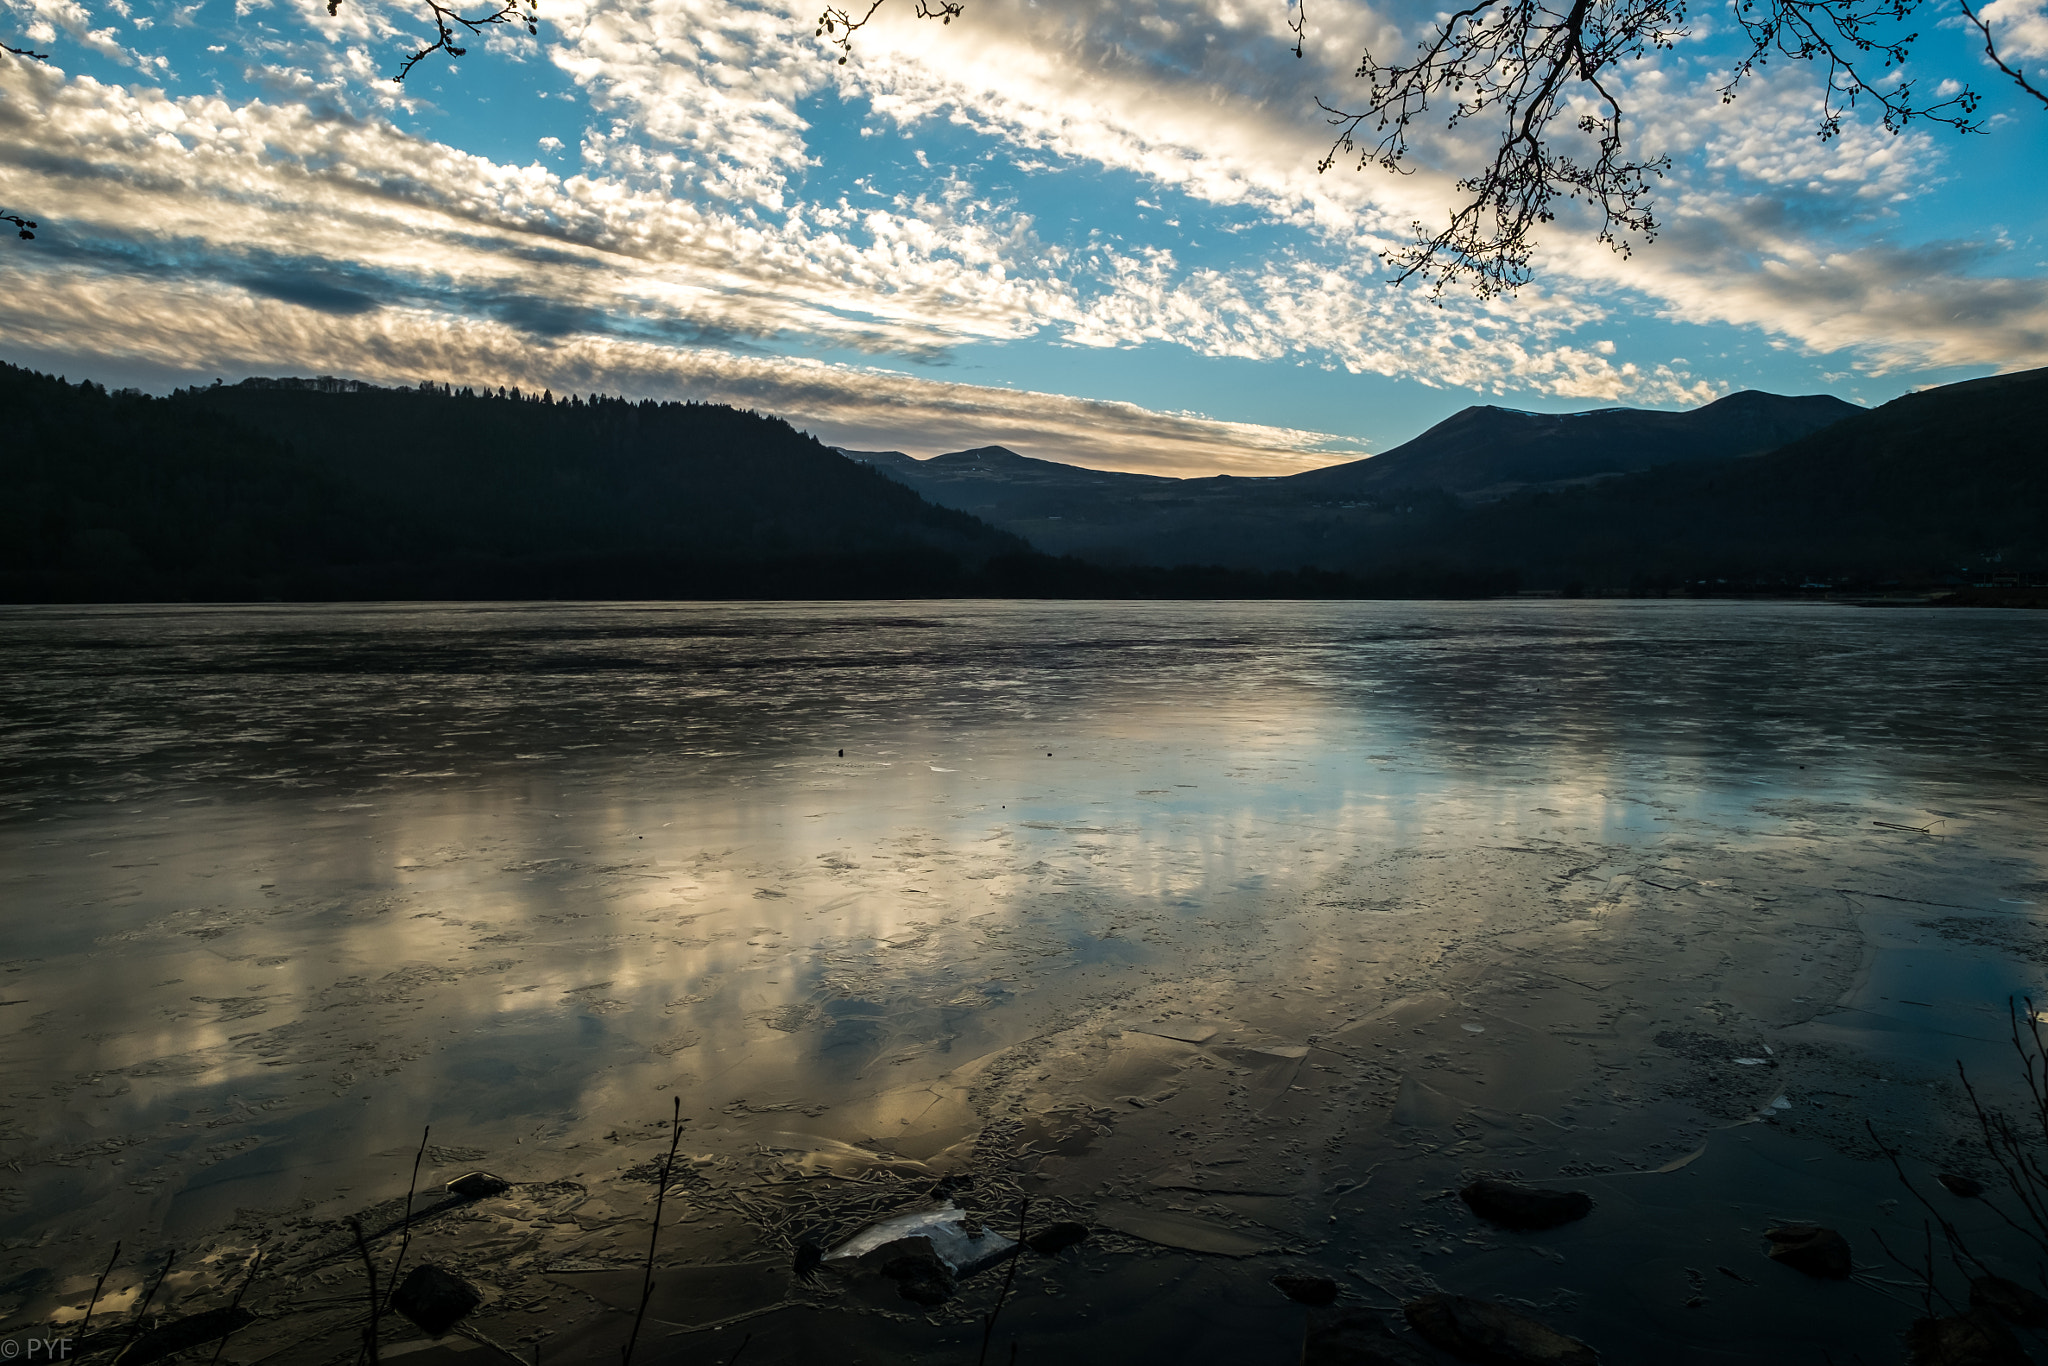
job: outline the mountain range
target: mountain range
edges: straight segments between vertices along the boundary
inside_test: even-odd
[[[1283,477],[1179,479],[1078,469],[989,446],[918,461],[897,452],[842,452],[925,495],[1023,537],[1042,550],[1106,564],[1202,562],[1247,569],[1311,568],[1374,580],[1390,574],[1512,574],[1526,586],[1558,589],[1783,588],[1832,583],[1943,584],[2048,571],[2048,369],[1946,385],[1866,410],[1831,397],[1742,392],[1680,414],[1620,408],[1547,416],[1488,406],[1468,408],[1386,454]]]
[[[1532,489],[1556,489],[1680,462],[1737,458],[1770,450],[1864,411],[1831,396],[1789,397],[1745,391],[1685,413],[1613,408],[1568,414],[1535,414],[1491,406],[1472,406],[1381,455],[1277,478],[1212,477],[1184,479],[1091,470],[1023,456],[1001,447],[983,447],[919,461],[900,452],[842,451],[914,489],[934,504],[959,509],[1023,537],[1042,550],[1108,563],[1207,561],[1252,568],[1337,567],[1355,560],[1363,544],[1386,536],[1388,518],[1491,501]]]
[[[2048,369],[1917,392],[1868,412],[1827,397],[1742,393],[1684,414],[1614,408],[1558,416],[1471,407],[1384,455],[1285,477],[1180,479],[1082,469],[990,447],[919,461],[895,452],[836,452],[774,417],[712,405],[422,386],[402,390],[331,379],[252,380],[152,397],[0,366],[0,601],[436,598],[1467,596],[1513,591],[1776,592],[1830,584],[1939,586],[2048,576]]]

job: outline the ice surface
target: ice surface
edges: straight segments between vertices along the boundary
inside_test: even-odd
[[[488,1287],[487,1331],[602,1355],[645,1253],[672,1094],[684,1102],[661,1257],[709,1271],[658,1292],[665,1322],[706,1325],[765,1308],[754,1353],[795,1358],[830,1306],[778,1297],[773,1268],[928,1199],[939,1181],[993,1228],[1071,1218],[1108,1232],[1058,1262],[1027,1258],[1005,1316],[1041,1355],[1291,1361],[1301,1321],[1267,1317],[1278,1264],[1345,1272],[1345,1285],[1524,1296],[1615,1359],[1651,1359],[1680,1337],[1739,1360],[1815,1343],[1892,1355],[1888,1308],[1843,1330],[1759,1296],[1732,1315],[1691,1312],[1686,1266],[1750,1266],[1754,1226],[1782,1216],[1866,1228],[1896,1184],[1867,1154],[1866,1118],[1930,1164],[1959,1137],[1954,1060],[2001,1077],[2007,993],[2044,991],[2048,626],[2037,616],[1692,603],[977,604],[35,609],[0,613],[0,1315],[77,1314],[116,1238],[127,1246],[107,1299],[133,1306],[165,1247],[187,1248],[165,1288],[204,1305],[262,1239],[302,1285],[344,1298],[354,1252],[340,1218],[395,1225],[425,1125],[422,1191],[481,1167],[516,1184],[417,1229],[412,1251]],[[1477,1175],[1511,1175],[1590,1188],[1600,1209],[1541,1258],[1437,1198]],[[872,1339],[873,1357],[962,1360],[944,1337]],[[1152,1264],[1230,1249],[1235,1271]]]

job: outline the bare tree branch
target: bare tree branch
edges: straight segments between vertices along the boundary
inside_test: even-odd
[[[844,65],[850,55],[853,35],[869,23],[886,0],[872,0],[865,12],[856,20],[846,8],[828,6],[823,10],[817,22],[817,36],[830,38],[831,45],[841,49],[837,64]],[[917,0],[916,17],[925,19],[939,18],[943,24],[950,24],[952,18],[962,16],[965,11],[965,0]]]
[[[1359,154],[1359,164],[1405,172],[1410,124],[1438,101],[1451,101],[1448,129],[1482,117],[1501,126],[1491,163],[1457,183],[1467,198],[1438,232],[1416,224],[1413,244],[1385,254],[1398,285],[1419,274],[1433,281],[1436,296],[1454,281],[1468,281],[1482,298],[1513,291],[1529,281],[1535,229],[1554,218],[1558,202],[1582,201],[1599,212],[1598,238],[1624,256],[1656,236],[1650,185],[1669,168],[1667,158],[1633,160],[1624,154],[1623,107],[1613,80],[1621,63],[1645,58],[1687,36],[1684,0],[1520,0],[1479,0],[1447,18],[1409,64],[1380,62],[1367,51],[1355,75],[1373,82],[1365,107],[1355,114],[1317,101],[1339,134],[1318,169],[1327,169],[1340,155]],[[1733,0],[1734,14],[1751,46],[1718,93],[1731,103],[1741,83],[1777,57],[1823,64],[1823,94],[1816,132],[1823,142],[1835,138],[1860,102],[1878,106],[1882,127],[1897,134],[1916,121],[1982,133],[1978,93],[1967,86],[1924,102],[1903,70],[1919,34],[1898,32],[1924,0]],[[1999,56],[1990,27],[1966,0],[1957,0],[1984,40],[1987,58],[2047,107],[2048,97]]]
[[[474,18],[464,16],[457,10],[433,0],[425,0],[436,27],[436,42],[420,49],[407,58],[392,79],[394,83],[402,83],[418,63],[437,51],[445,51],[451,60],[465,55],[467,48],[457,44],[454,26],[459,26],[473,36],[481,34],[490,27],[523,23],[530,35],[538,34],[538,0],[506,0],[495,10]],[[331,14],[338,5],[340,0],[329,0]]]
[[[1988,23],[1966,0],[1957,0],[1966,18],[1976,27],[1983,39],[1986,56],[1996,67],[2044,105],[2048,107],[2048,94],[2030,83],[2023,73],[2006,62],[1998,53]]]
[[[1452,283],[1468,283],[1481,298],[1512,293],[1529,282],[1537,232],[1567,204],[1581,202],[1597,214],[1597,239],[1625,257],[1658,235],[1651,191],[1670,168],[1669,158],[1631,155],[1620,76],[1622,64],[1651,57],[1688,36],[1686,0],[1473,0],[1440,22],[1410,63],[1378,61],[1368,49],[1354,74],[1372,85],[1362,108],[1354,110],[1315,100],[1337,134],[1317,170],[1326,171],[1341,157],[1396,173],[1408,173],[1411,126],[1437,106],[1448,106],[1447,131],[1475,122],[1498,127],[1492,154],[1455,184],[1463,199],[1437,231],[1415,222],[1413,243],[1383,254],[1397,285],[1422,275],[1438,300]],[[1967,133],[1981,132],[1980,96],[1968,86],[1925,102],[1903,70],[1919,34],[1898,32],[1926,0],[1730,0],[1749,47],[1719,91],[1723,103],[1732,102],[1740,85],[1776,57],[1825,65],[1817,134],[1831,141],[1860,104],[1875,104],[1885,129],[1897,134],[1914,122],[1929,122]],[[816,25],[846,63],[855,34],[869,23],[887,0],[867,0],[865,11],[828,5]],[[1957,2],[1982,36],[1989,60],[2047,107],[2048,96],[1999,56],[1989,25],[1966,0]],[[1283,0],[1297,58],[1305,51],[1306,0]],[[917,0],[917,16],[949,21],[964,12],[964,0]]]
[[[501,0],[496,9],[473,17],[466,16],[456,7],[442,4],[439,0],[425,0],[436,34],[436,41],[408,55],[391,79],[400,84],[421,61],[436,52],[445,52],[452,61],[466,55],[468,48],[458,43],[458,28],[474,38],[497,26],[523,25],[529,35],[538,35],[538,0]],[[331,18],[338,13],[342,0],[327,0],[327,11]]]
[[[1973,114],[1981,98],[1968,88],[1931,106],[1914,104],[1914,81],[1897,76],[1919,35],[1909,34],[1886,43],[1876,35],[1880,25],[1904,22],[1918,9],[1923,0],[1735,0],[1735,16],[1752,43],[1752,51],[1739,62],[1720,91],[1723,103],[1732,102],[1740,82],[1766,64],[1772,55],[1825,64],[1824,97],[1818,132],[1823,142],[1839,135],[1842,119],[1863,99],[1875,101],[1882,110],[1882,124],[1889,132],[1899,133],[1912,121],[1923,120],[1969,132],[1982,131]],[[1866,55],[1877,57],[1881,69],[1873,79],[1858,62]]]
[[[17,240],[32,240],[35,236],[36,222],[14,213],[0,210],[0,222],[11,224],[16,230]],[[25,59],[47,63],[49,55],[0,43],[0,52]]]
[[[1360,165],[1405,172],[1411,126],[1437,100],[1450,99],[1449,130],[1483,117],[1500,121],[1501,132],[1492,157],[1479,172],[1456,183],[1469,198],[1435,234],[1417,222],[1414,244],[1385,254],[1399,284],[1420,273],[1433,280],[1436,296],[1455,280],[1468,280],[1482,298],[1512,292],[1528,282],[1536,228],[1555,219],[1558,202],[1582,201],[1600,213],[1599,239],[1625,256],[1657,233],[1648,193],[1669,159],[1629,160],[1624,154],[1624,111],[1609,74],[1621,62],[1669,47],[1684,35],[1682,0],[1574,0],[1563,10],[1535,0],[1478,0],[1448,18],[1408,65],[1377,62],[1368,49],[1354,75],[1373,81],[1365,109],[1354,114],[1317,101],[1339,133],[1317,169],[1326,171],[1340,156],[1357,155]],[[1580,136],[1560,135],[1554,125],[1561,119]]]

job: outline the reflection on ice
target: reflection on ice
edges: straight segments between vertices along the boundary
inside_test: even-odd
[[[670,1256],[795,1344],[827,1308],[775,1274],[801,1239],[845,1234],[954,1180],[961,1207],[1007,1218],[1019,1199],[1105,1232],[1065,1262],[1027,1258],[1031,1297],[1004,1315],[1048,1345],[1109,1319],[1164,1354],[1202,1321],[1245,1362],[1299,1357],[1265,1304],[1276,1267],[1350,1268],[1349,1286],[1563,1295],[1558,1270],[1435,1197],[1483,1174],[1609,1182],[1568,1256],[1630,1276],[1709,1255],[1658,1243],[1672,1218],[1726,1219],[1731,1181],[1773,1209],[1864,1208],[1883,1184],[1848,1158],[1867,1116],[1945,1143],[1947,1063],[1999,1043],[1980,1006],[2038,982],[2042,736],[2023,704],[2048,654],[2040,627],[2008,617],[1659,604],[24,610],[0,616],[6,953],[0,991],[12,1083],[0,1119],[0,1311],[41,1316],[80,1298],[86,1266],[116,1239],[233,1251],[287,1235],[317,1262],[339,1217],[401,1194],[419,1126],[432,1124],[434,1180],[486,1165],[518,1184],[426,1235],[488,1287],[495,1332],[603,1342],[646,1229],[669,1095],[683,1095],[687,1129]],[[1161,1249],[1247,1261],[1238,1274],[1155,1267],[1147,1311],[1077,1298]],[[1668,1329],[1565,1297],[1556,1323],[1623,1356]],[[1797,1321],[1764,1308],[1726,1329],[1726,1350]],[[948,1351],[945,1333],[887,1345],[903,1360]],[[708,1325],[722,1315],[664,1299],[663,1323]],[[1938,819],[1945,839],[1881,827]]]

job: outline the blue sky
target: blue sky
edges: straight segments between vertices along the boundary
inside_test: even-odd
[[[1536,284],[1509,301],[1391,288],[1375,254],[1445,214],[1472,143],[1426,131],[1411,176],[1314,166],[1328,141],[1313,99],[1355,100],[1361,48],[1398,51],[1424,32],[1428,7],[1319,2],[1299,61],[1277,0],[976,1],[954,25],[918,21],[908,0],[890,0],[843,67],[813,34],[814,5],[683,0],[543,0],[541,38],[501,31],[457,62],[429,57],[402,88],[386,80],[425,25],[403,0],[228,0],[0,0],[1,40],[51,53],[47,67],[0,58],[0,206],[41,220],[39,240],[0,248],[0,359],[147,388],[255,374],[313,373],[718,399],[782,414],[834,444],[931,454],[994,441],[1048,459],[1165,473],[1279,473],[1386,449],[1472,402],[1545,410],[1691,406],[1745,387],[1881,402],[1917,386],[2048,363],[2048,113],[2003,82],[1947,10],[1924,11],[1913,76],[1972,81],[1985,95],[1988,137],[1855,124],[1830,145],[1813,137],[1819,73],[1780,62],[1724,107],[1714,92],[1737,49],[1724,10],[1702,6],[1677,50],[1625,73],[1632,127],[1674,166],[1658,193],[1665,234],[1624,261],[1568,216],[1545,231]],[[2048,72],[2048,15],[2041,0],[1996,0],[1989,12],[2012,55]]]

